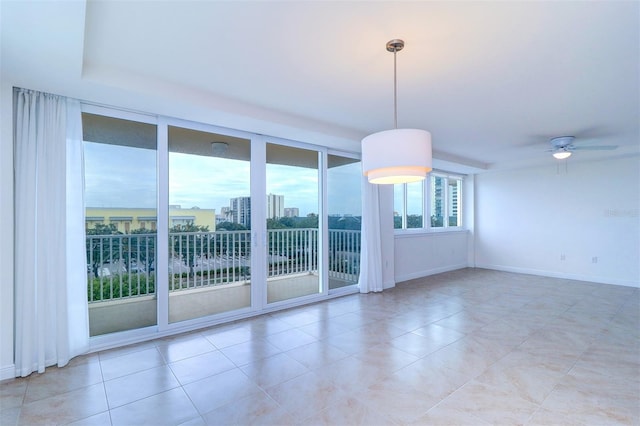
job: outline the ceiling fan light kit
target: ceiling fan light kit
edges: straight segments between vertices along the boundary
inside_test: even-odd
[[[571,156],[573,151],[580,150],[613,150],[618,147],[614,145],[596,146],[574,146],[575,136],[561,136],[550,139],[550,143],[553,147],[548,151],[552,153],[553,157],[560,160],[565,159]]]
[[[397,129],[397,88],[396,65],[396,53],[404,48],[404,40],[395,39],[386,43],[386,50],[394,54],[394,129],[378,132],[365,137],[362,141],[362,162],[363,172],[371,184],[391,184],[406,183],[424,180],[432,168],[431,134],[425,130],[413,129]]]
[[[569,151],[562,150],[555,152],[552,154],[554,158],[558,159],[560,160],[565,159],[571,156],[571,152]]]

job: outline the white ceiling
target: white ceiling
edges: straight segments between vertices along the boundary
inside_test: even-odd
[[[577,151],[569,161],[585,161],[640,154],[640,1],[600,1],[464,2],[336,1],[205,1],[11,2],[2,0],[2,72],[13,84],[121,106],[357,151],[362,136],[393,127],[393,55],[384,49],[388,39],[403,38],[407,46],[398,55],[398,126],[428,129],[433,136],[434,157],[475,167],[467,171],[556,163],[547,150],[549,137],[575,134],[583,145],[619,145],[615,151]]]

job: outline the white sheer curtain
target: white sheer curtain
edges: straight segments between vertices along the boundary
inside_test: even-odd
[[[366,177],[363,176],[362,185],[362,193],[363,197],[362,208],[362,226],[360,272],[359,281],[358,285],[361,293],[376,292],[383,292],[382,259],[380,224],[379,193],[379,186],[369,183]]]
[[[26,376],[35,371],[42,372],[49,365],[65,366],[72,357],[87,351],[88,347],[87,279],[84,234],[84,215],[82,134],[80,105],[78,101],[54,95],[22,89],[15,89],[15,145],[14,149],[15,189],[15,354],[16,376]]]

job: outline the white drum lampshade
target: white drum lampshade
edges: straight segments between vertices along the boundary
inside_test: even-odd
[[[362,162],[363,172],[367,177],[369,182],[375,184],[392,184],[413,182],[425,179],[427,174],[432,170],[432,160],[431,135],[428,131],[416,129],[392,129],[371,134],[362,140]]]

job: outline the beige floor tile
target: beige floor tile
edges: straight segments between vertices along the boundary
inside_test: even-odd
[[[258,393],[262,392],[261,388],[253,381],[246,376],[242,371],[236,368],[189,384],[182,387],[189,397],[200,413],[204,414],[230,402]]]
[[[227,347],[220,350],[223,354],[237,366],[242,366],[277,354],[283,351],[268,342],[265,338],[260,337],[260,338],[251,339],[250,341]]]
[[[365,425],[443,424],[461,426],[504,424],[588,426],[606,424],[640,424],[640,289],[479,269],[464,269],[408,281],[380,294],[354,294],[322,302],[75,358],[65,368],[48,368],[44,374],[0,382],[0,425],[72,424],[81,425],[139,424],[201,426],[206,424]]]
[[[397,424],[393,420],[353,397],[349,396],[337,401],[330,406],[312,415],[301,422],[306,425],[320,425],[333,426],[338,425],[369,426],[373,425],[380,426],[396,426]]]
[[[428,411],[424,415],[409,423],[409,425],[421,426],[425,425],[436,426],[489,426],[492,424],[474,416],[464,409],[449,405],[439,404]],[[550,423],[548,426],[552,425],[554,423]]]
[[[183,389],[177,388],[113,409],[111,411],[111,418],[113,426],[152,425],[178,425],[188,420],[199,417],[199,415],[194,406],[185,393]]]
[[[524,399],[504,388],[500,388],[485,384],[475,380],[468,383],[446,398],[443,403],[448,407],[455,407],[471,414],[472,416],[481,418],[484,421],[493,424],[523,424],[540,406]]]
[[[389,378],[413,389],[420,394],[436,400],[443,399],[461,387],[471,379],[468,376],[454,370],[439,365],[426,357],[415,362],[408,366],[397,371]]]
[[[352,330],[347,332],[336,335],[332,335],[323,341],[340,350],[351,355],[366,351],[371,347],[379,344],[375,341],[371,342],[355,330]]]
[[[179,424],[179,426],[206,426],[206,423],[202,416],[199,416],[192,419],[191,419]]]
[[[28,380],[29,385],[26,392],[24,403],[28,403],[60,394],[102,382],[102,376],[100,364],[97,360],[89,363],[78,364],[74,366],[61,368],[53,367],[48,368],[45,373],[41,374],[33,373]]]
[[[349,312],[332,318],[332,322],[347,328],[351,330],[358,328],[373,322],[372,319],[358,313],[353,312]]]
[[[216,350],[215,346],[207,339],[198,335],[189,335],[188,337],[180,339],[164,340],[158,341],[156,346],[166,362],[168,363],[177,361]]]
[[[542,408],[539,408],[525,423],[526,426],[551,426],[555,425],[570,426],[590,426],[573,417],[572,415],[564,415],[557,412],[553,412]]]
[[[622,424],[626,425],[637,424],[640,420],[640,406],[638,402],[638,393],[632,396],[629,391],[614,392],[610,390],[587,388],[580,388],[559,384],[542,404],[542,408],[563,417],[568,417],[588,425],[613,424]]]
[[[297,361],[285,353],[280,353],[254,362],[241,367],[240,368],[248,377],[261,387],[266,388],[301,375],[309,371],[307,367]]]
[[[469,310],[464,310],[434,323],[434,325],[452,329],[465,334],[472,332],[482,327],[499,318],[501,315],[478,312],[473,312]]]
[[[418,334],[414,331],[409,333],[404,334],[389,341],[389,344],[403,351],[418,357],[423,357],[438,350],[447,345],[446,344],[428,337]]]
[[[205,423],[211,425],[235,425],[239,426],[250,425],[274,425],[285,426],[295,424],[293,419],[285,409],[264,393],[260,392],[248,396],[229,403],[222,406],[207,413],[203,416]]]
[[[281,320],[268,315],[264,315],[259,317],[250,319],[242,322],[250,331],[252,338],[260,338],[294,328],[294,326]]]
[[[317,369],[325,366],[329,364],[345,358],[350,355],[326,343],[317,341],[291,350],[285,353],[309,369]]]
[[[74,421],[86,418],[105,411],[108,409],[107,402],[104,390],[103,384],[99,383],[88,387],[79,389],[47,398],[23,405],[18,420],[18,425],[59,424],[70,423]]]
[[[71,423],[67,426],[111,426],[111,416],[109,411],[106,411]]]
[[[16,425],[18,420],[21,409],[21,406],[15,406],[17,407],[5,408],[0,408],[0,425],[6,426],[10,426]]]
[[[327,365],[326,367],[318,371],[325,379],[330,380],[339,387],[349,393],[353,394],[380,380],[390,375],[392,373],[373,365],[364,363],[353,356],[348,357]]]
[[[346,332],[351,330],[351,328],[341,324],[334,322],[333,319],[327,319],[320,321],[316,322],[297,328],[300,330],[318,339],[323,339]]]
[[[314,372],[310,372],[290,380],[265,389],[268,395],[280,405],[297,421],[305,419],[319,412],[328,407],[332,407],[347,396],[333,381]]]
[[[232,324],[234,325],[227,326],[215,327],[202,333],[204,337],[218,348],[218,349],[246,342],[252,339],[253,335],[250,327],[245,324],[241,325]]]
[[[3,410],[14,407],[19,407],[23,404],[30,376],[26,378],[18,378],[2,381],[0,383],[0,410]]]
[[[152,347],[140,351],[130,352],[120,356],[110,357],[100,361],[102,372],[102,376],[105,381],[120,377],[147,369],[159,366],[164,365],[165,361],[154,344]]]
[[[267,336],[264,338],[270,343],[283,351],[287,351],[317,341],[317,339],[309,334],[297,329],[291,329]]]
[[[462,374],[470,379],[475,378],[496,362],[508,354],[510,350],[506,348],[504,343],[498,342],[493,342],[484,338],[477,338],[474,336],[468,336],[424,357],[444,368],[449,368]]]
[[[475,379],[478,382],[505,393],[516,395],[525,400],[534,404],[540,404],[555,387],[563,375],[548,369],[543,366],[529,365],[506,365],[500,360]]]
[[[148,341],[139,343],[116,348],[102,351],[98,354],[101,361],[111,358],[115,357],[119,357],[125,355],[149,349],[155,348],[156,344],[154,341]]]
[[[388,372],[390,374],[411,364],[420,359],[416,356],[397,348],[388,343],[381,343],[370,348],[366,351],[355,354],[354,357],[366,365]]]
[[[217,351],[207,353],[189,358],[169,364],[169,366],[180,383],[183,385],[233,369],[236,367],[221,351]]]
[[[405,384],[401,381],[396,379],[392,376],[375,382],[356,394],[355,397],[373,409],[380,412],[395,422],[402,424],[410,423],[425,414],[430,409],[437,404],[438,400],[418,391],[412,387]]]
[[[160,366],[111,380],[104,383],[106,393],[109,407],[113,408],[127,404],[181,386],[168,366]]]

